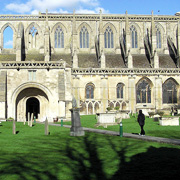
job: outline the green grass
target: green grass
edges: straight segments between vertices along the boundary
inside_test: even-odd
[[[161,126],[160,127],[159,122],[153,122],[155,121],[151,118],[148,118],[146,117],[144,129],[145,129],[146,135],[151,136],[162,137],[176,139],[180,139],[180,126]],[[140,128],[138,123],[135,117],[131,117],[130,119],[123,119],[123,132],[128,133],[140,133]],[[96,118],[95,120],[95,115],[83,115],[85,116],[81,116],[81,125],[84,127],[95,128],[95,125],[97,122]],[[104,129],[114,131],[119,131],[119,125],[115,125],[113,126],[108,126],[107,128],[101,127],[103,126],[96,128],[99,129]],[[65,122],[65,124],[71,124],[71,122]]]
[[[179,175],[180,155],[180,146],[163,144],[132,139],[116,136],[111,136],[93,133],[85,133],[85,136],[81,137],[71,137],[69,128],[49,126],[50,135],[48,136],[44,135],[44,124],[35,124],[32,128],[22,123],[16,123],[16,128],[17,134],[13,135],[12,132],[12,122],[3,122],[0,126],[0,179],[5,180],[85,180],[98,180],[137,179],[166,179],[169,177],[176,179]],[[88,123],[82,121],[82,125]]]

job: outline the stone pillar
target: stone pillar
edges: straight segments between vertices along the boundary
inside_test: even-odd
[[[78,68],[78,58],[76,49],[75,48],[73,55],[73,68]]]
[[[72,52],[73,54],[76,50],[77,51],[78,38],[77,35],[76,23],[75,10],[74,10],[73,14],[72,29]],[[74,62],[73,63],[74,65]]]
[[[0,71],[0,118],[1,120],[5,120],[7,117],[7,101],[6,92],[7,94],[6,90],[7,92],[6,88],[7,84],[6,80],[7,72],[5,71]]]
[[[46,9],[46,20],[45,24],[46,22],[45,27],[44,42],[45,40],[44,45],[44,57],[45,55],[44,61],[48,62],[49,60],[50,62],[50,35],[48,23],[48,14],[47,16],[48,12]]]
[[[153,56],[154,51],[156,48],[156,32],[154,20],[153,12],[152,10],[151,24],[151,53]]]
[[[159,68],[159,56],[157,55],[157,51],[155,49],[154,54],[154,68]]]
[[[179,58],[180,54],[180,21],[178,21],[177,30],[177,52],[178,60],[177,61],[179,62],[177,62],[179,69],[180,67],[180,56]]]
[[[82,127],[81,128],[80,115],[80,111],[79,113],[80,109],[78,108],[72,108],[71,110],[70,108],[71,114],[71,123],[72,125],[70,131],[70,136],[84,136],[85,134],[85,133]]]
[[[108,78],[106,76],[102,76],[101,79],[101,93],[100,91],[101,95],[101,99],[102,103],[101,110],[103,112],[105,112],[107,107],[108,107]]]
[[[129,25],[128,14],[126,10],[126,14],[125,19],[126,17],[125,25],[126,39],[126,54],[128,54],[128,50],[130,50],[131,46],[131,45],[130,41],[131,43],[130,36],[130,29]]]
[[[132,56],[130,52],[130,51],[129,49],[128,56],[128,68],[133,68],[133,60]]]
[[[135,77],[130,75],[128,78],[128,87],[129,101],[129,106],[130,110],[134,113],[136,112],[136,92],[135,88],[136,90],[135,85]]]
[[[80,105],[80,101],[79,88],[79,83],[80,85],[79,79],[81,79],[77,76],[74,76],[73,79],[73,95],[75,98],[77,102],[77,106],[79,107]]]
[[[105,57],[103,49],[101,53],[101,59],[100,57],[101,61],[101,68],[105,69],[106,68],[106,64]]]
[[[158,76],[159,77],[155,77],[155,108],[158,109],[162,109],[162,78]]]
[[[103,25],[102,16],[102,12],[100,9],[100,14],[99,29],[99,53],[102,53],[104,49],[104,38]],[[105,57],[101,57],[103,58],[100,58],[100,64],[101,62],[100,67],[103,68],[105,67]]]

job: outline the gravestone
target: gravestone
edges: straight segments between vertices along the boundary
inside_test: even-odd
[[[49,135],[48,120],[46,117],[45,124],[45,135]]]
[[[33,113],[31,114],[30,127],[32,127],[33,117]]]
[[[13,121],[13,134],[16,134],[16,126],[14,118]]]
[[[30,126],[30,113],[28,111],[28,126]]]
[[[85,133],[82,127],[81,128],[80,115],[80,108],[77,108],[77,104],[75,98],[73,98],[72,103],[72,109],[70,109],[71,113],[71,121],[72,125],[70,131],[70,136],[84,136],[85,134]]]

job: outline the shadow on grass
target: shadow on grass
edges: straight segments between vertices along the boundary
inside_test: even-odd
[[[124,138],[118,139],[111,136],[98,135],[93,133],[86,133],[85,137],[67,137],[65,138],[58,134],[54,137],[41,137],[41,143],[35,139],[30,144],[26,141],[23,146],[28,146],[27,151],[14,153],[14,152],[9,153],[0,151],[0,179],[4,179],[8,177],[10,179],[27,180],[31,179],[40,180],[48,179],[55,180],[64,179],[73,180],[99,180],[136,179],[140,179],[144,178],[149,179],[166,179],[169,177],[173,178],[178,177],[179,173],[180,159],[180,149],[162,147],[160,148],[150,147],[144,150],[140,150],[145,145],[140,141],[132,141]]]

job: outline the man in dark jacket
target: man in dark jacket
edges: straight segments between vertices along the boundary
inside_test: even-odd
[[[142,112],[142,110],[139,110],[138,120],[137,118],[137,120],[141,128],[141,132],[142,133],[138,134],[144,136],[145,134],[145,132],[143,128],[145,123],[145,116]]]

